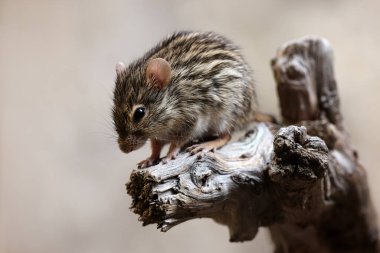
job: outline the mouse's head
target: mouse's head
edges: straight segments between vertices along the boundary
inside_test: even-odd
[[[164,89],[171,82],[171,68],[168,62],[161,58],[150,59],[147,63],[136,62],[127,67],[122,63],[118,63],[116,67],[117,78],[114,93],[114,97],[113,118],[116,132],[118,133],[118,141],[120,149],[126,154],[143,146],[148,138],[157,138],[167,127],[166,123],[168,114],[168,109],[164,104],[166,99]]]

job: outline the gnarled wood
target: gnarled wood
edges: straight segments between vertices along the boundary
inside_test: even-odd
[[[325,141],[329,149],[329,167],[325,183],[325,196],[330,204],[314,220],[301,225],[290,220],[283,224],[275,224],[270,227],[271,233],[279,252],[380,252],[379,235],[375,213],[370,197],[365,171],[358,161],[357,152],[352,146],[342,124],[342,118],[339,107],[339,98],[333,69],[332,50],[328,40],[321,38],[305,38],[287,44],[279,49],[276,56],[272,61],[272,66],[277,85],[283,118],[286,123],[306,126],[310,134],[318,136]]]
[[[187,220],[202,217],[210,218],[229,227],[231,241],[244,241],[253,239],[261,225],[269,227],[277,252],[379,252],[379,238],[375,214],[370,198],[365,171],[358,161],[356,151],[352,146],[342,124],[342,118],[339,108],[339,99],[332,64],[332,50],[327,40],[318,38],[306,38],[286,44],[280,48],[272,61],[272,65],[277,83],[284,126],[268,123],[256,123],[240,141],[230,143],[213,153],[209,153],[198,156],[191,156],[187,153],[181,153],[177,159],[166,164],[133,171],[126,189],[133,199],[132,210],[139,215],[144,225],[156,223],[163,232]]]

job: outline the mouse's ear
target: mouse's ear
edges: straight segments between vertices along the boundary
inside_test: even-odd
[[[126,67],[124,63],[122,62],[118,62],[116,65],[116,72],[119,77],[122,73],[126,71]]]
[[[146,71],[146,77],[149,83],[153,86],[157,88],[161,89],[168,85],[170,83],[171,79],[171,67],[169,63],[165,60],[161,58],[156,58],[148,61]]]

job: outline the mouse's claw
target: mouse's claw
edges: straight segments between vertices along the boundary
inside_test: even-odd
[[[177,155],[178,154],[169,154],[161,160],[163,164],[167,164],[170,160],[172,160],[176,159]]]
[[[138,165],[138,169],[143,169],[154,165],[157,164],[158,160],[153,158],[149,158],[147,159],[146,159],[142,161],[137,164]]]
[[[189,155],[196,155],[194,154],[204,153],[210,152],[208,151],[215,152],[215,148],[213,147],[208,146],[207,143],[200,143],[202,144],[197,144],[189,147],[185,150],[191,154]]]
[[[169,149],[169,151],[167,155],[167,156],[162,159],[162,163],[165,164],[167,163],[171,160],[177,159],[176,158],[180,151],[180,146],[173,144]]]
[[[222,134],[217,139],[210,141],[198,144],[193,145],[186,149],[186,151],[190,153],[190,155],[194,155],[200,153],[215,152],[215,150],[223,146],[229,141],[231,137],[230,134]]]

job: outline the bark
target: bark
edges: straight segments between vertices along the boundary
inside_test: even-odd
[[[343,126],[339,105],[339,99],[334,75],[331,48],[327,40],[320,38],[305,38],[289,43],[280,48],[271,63],[277,85],[283,121],[281,125],[268,122],[264,123],[255,123],[240,140],[228,144],[219,150],[195,156],[182,152],[177,159],[165,165],[161,164],[141,170],[134,170],[127,185],[128,194],[132,196],[132,210],[139,215],[144,225],[156,223],[161,230],[165,231],[187,220],[197,218],[211,218],[229,228],[231,241],[246,241],[254,238],[260,226],[269,227],[275,247],[275,252],[379,252],[379,238],[376,217],[369,193],[365,170],[358,161],[357,152],[352,146]]]

